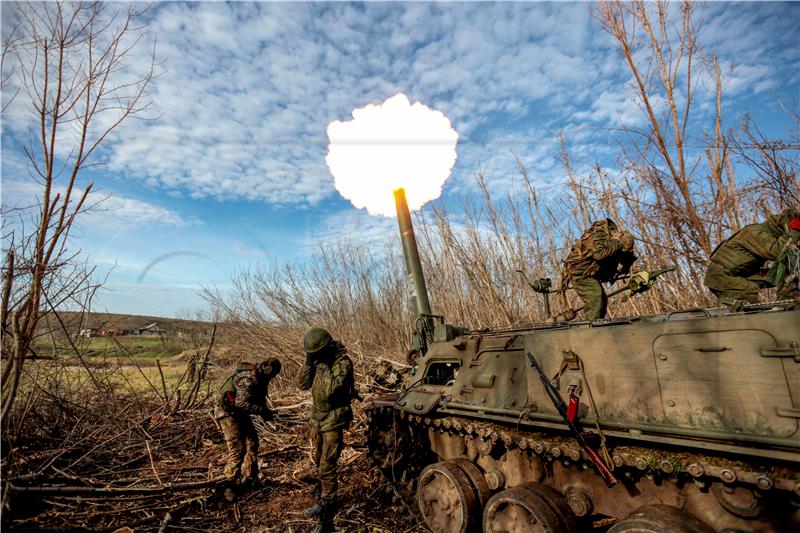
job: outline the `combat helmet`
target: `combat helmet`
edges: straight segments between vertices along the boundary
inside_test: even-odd
[[[304,338],[304,346],[305,352],[310,354],[319,352],[333,341],[332,337],[328,331],[322,328],[313,327],[307,332]]]
[[[618,238],[621,244],[622,250],[628,252],[632,251],[634,246],[634,239],[631,233],[624,231],[618,231],[619,234]]]
[[[769,230],[776,236],[783,234],[788,229],[795,229],[789,225],[793,225],[793,221],[800,217],[800,213],[795,207],[789,207],[776,214],[770,216],[767,220],[766,224]]]
[[[256,366],[257,371],[262,374],[268,378],[271,378],[277,375],[280,371],[282,366],[280,361],[276,358],[272,357],[273,358],[268,358],[258,363]]]
[[[800,217],[800,210],[794,207],[790,207],[783,210],[780,214],[780,222],[782,225],[791,229],[796,229],[797,221]]]

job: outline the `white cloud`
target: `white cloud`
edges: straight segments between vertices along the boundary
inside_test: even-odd
[[[186,227],[200,224],[199,220],[185,217],[172,210],[150,202],[102,191],[91,191],[85,200],[84,207],[91,208],[76,219],[78,225],[107,233],[112,233],[122,230],[135,229],[147,227]],[[32,180],[4,180],[2,182],[3,208],[18,207],[28,207],[40,204],[42,187]],[[65,186],[56,186],[52,193],[64,195],[66,191]],[[73,193],[73,198],[79,197],[84,189],[77,186]]]
[[[593,18],[591,3],[400,3],[169,3],[155,5],[150,33],[157,36],[161,74],[152,89],[155,122],[129,121],[116,132],[106,153],[111,169],[142,179],[146,184],[195,198],[246,199],[286,205],[313,205],[335,193],[325,162],[327,123],[348,118],[351,110],[402,92],[447,114],[465,143],[472,141],[485,159],[489,140],[511,136],[532,123],[551,138],[566,124],[582,120],[596,125],[594,139],[587,139],[588,147],[604,136],[603,128],[637,124],[643,116],[624,86],[627,75],[623,62]],[[703,45],[719,50],[724,66],[737,65],[728,87],[732,95],[743,96],[772,88],[787,64],[797,64],[797,27],[785,13],[798,11],[797,7],[738,4],[707,5]],[[14,105],[4,116],[4,122],[28,127]],[[476,169],[464,166],[469,159],[460,154],[455,173],[468,174]],[[146,64],[149,49],[144,45],[130,63]],[[537,151],[543,165],[556,154]]]
[[[110,196],[104,198],[101,193],[91,193],[88,202],[99,201],[96,208],[89,212],[84,219],[84,224],[101,225],[106,227],[133,228],[166,226],[179,227],[186,227],[200,224],[200,221],[192,218],[187,218],[174,211],[158,205],[140,200],[121,196]]]
[[[641,125],[647,118],[642,108],[632,96],[626,91],[617,90],[604,91],[596,94],[588,110],[575,113],[572,118],[576,120],[590,122],[594,124],[610,124],[618,127],[623,125],[629,127]],[[654,96],[654,100],[660,99]]]
[[[469,136],[497,110],[523,115],[533,99],[557,96],[557,83],[576,80],[586,68],[578,53],[560,51],[548,43],[544,48],[531,42],[516,43],[507,36],[507,26],[513,25],[515,39],[524,41],[533,33],[557,44],[559,35],[571,42],[585,42],[587,10],[518,5],[413,4],[401,5],[373,4],[271,4],[164,3],[156,6],[151,33],[158,36],[158,54],[163,72],[153,87],[156,122],[127,122],[113,138],[113,150],[108,152],[111,169],[141,177],[149,184],[187,192],[191,197],[244,198],[278,204],[314,204],[333,193],[332,181],[324,165],[325,127],[332,120],[347,118],[352,109],[405,90],[411,98],[439,108],[454,119],[456,128]],[[134,63],[146,61],[147,47],[142,47]],[[524,21],[539,27],[529,32]]]

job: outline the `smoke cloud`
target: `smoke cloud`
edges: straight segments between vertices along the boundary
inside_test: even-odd
[[[458,135],[445,115],[418,102],[412,103],[401,92],[378,105],[369,105],[352,111],[353,120],[331,122],[327,129],[329,144],[326,161],[334,180],[336,189],[357,208],[366,208],[371,215],[396,216],[393,191],[401,187],[405,188],[409,209],[415,210],[441,195],[443,185],[449,176],[457,157],[456,150]]]

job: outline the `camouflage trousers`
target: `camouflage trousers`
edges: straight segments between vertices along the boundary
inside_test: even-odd
[[[225,439],[228,450],[224,476],[238,480],[240,476],[253,480],[258,480],[258,436],[250,416],[246,414],[225,414],[217,419]]]
[[[607,297],[601,283],[595,278],[588,276],[571,276],[572,286],[585,305],[583,311],[587,320],[594,320],[606,317],[607,307]]]
[[[730,274],[724,267],[716,263],[712,262],[708,266],[704,281],[705,284],[714,295],[718,298],[729,298],[744,301],[750,303],[757,303],[759,292],[762,288],[766,288],[768,285],[764,283],[762,276],[755,276],[748,278]]]
[[[343,448],[343,429],[321,432],[312,424],[311,429],[312,442],[314,447],[313,454],[314,463],[318,470],[318,478],[321,491],[320,504],[334,504],[338,487],[337,466],[338,460]]]

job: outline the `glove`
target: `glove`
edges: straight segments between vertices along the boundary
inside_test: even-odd
[[[266,409],[265,410],[261,415],[262,420],[266,421],[270,421],[274,419],[275,416],[273,411]]]
[[[632,295],[648,291],[652,286],[655,281],[650,279],[650,273],[647,271],[641,271],[632,275],[630,278],[627,289],[621,293],[621,301],[626,302]]]
[[[629,285],[632,293],[644,292],[649,289],[652,284],[650,279],[650,275],[648,271],[640,271],[635,274],[630,278]]]

